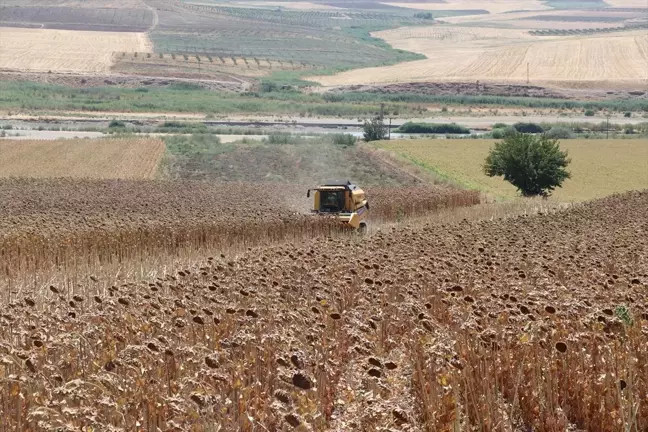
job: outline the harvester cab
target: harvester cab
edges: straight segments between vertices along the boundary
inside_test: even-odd
[[[367,226],[366,216],[368,216],[369,204],[366,198],[364,191],[347,180],[344,181],[330,181],[313,189],[309,189],[306,196],[310,199],[312,191],[314,203],[312,211],[314,214],[334,216],[346,223],[353,228],[357,229],[362,232],[366,232]]]

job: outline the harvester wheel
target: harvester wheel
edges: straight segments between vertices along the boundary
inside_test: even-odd
[[[367,233],[368,227],[366,222],[361,222],[358,229],[358,233],[361,235],[365,235]]]

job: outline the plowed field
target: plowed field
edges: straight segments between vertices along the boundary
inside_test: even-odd
[[[113,57],[115,52],[152,52],[152,46],[146,33],[80,31],[0,27],[0,69],[17,71],[58,72],[74,72],[103,73],[108,72],[114,61]]]
[[[0,140],[0,177],[38,177],[42,178],[57,177],[128,179],[142,179],[153,178],[157,175],[158,166],[164,154],[165,146],[161,140],[155,139],[99,139],[95,140],[79,139],[70,140]]]
[[[363,69],[345,72],[341,74],[312,78],[325,85],[334,85],[428,81],[469,81],[526,82],[528,66],[530,83],[535,84],[550,84],[569,87],[610,87],[645,86],[648,82],[648,34],[644,31],[634,31],[595,36],[534,37],[522,30],[512,29],[445,27],[405,28],[375,33],[396,48],[425,54],[427,59],[390,66]]]
[[[609,198],[560,212],[487,221],[402,226],[364,238],[348,237],[258,247],[232,260],[215,256],[162,277],[98,289],[100,279],[16,291],[0,318],[0,413],[6,426],[18,429],[32,423],[35,431],[79,428],[208,431],[217,423],[222,431],[285,430],[347,431],[358,430],[481,430],[593,431],[644,430],[648,423],[648,405],[641,402],[648,391],[648,220],[648,191]]]

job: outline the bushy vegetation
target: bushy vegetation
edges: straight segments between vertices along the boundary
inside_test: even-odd
[[[210,132],[207,126],[203,123],[191,122],[165,121],[162,125],[157,127],[155,130],[156,133],[172,133],[193,134],[208,133]]]
[[[111,120],[108,127],[111,128],[125,128],[126,126],[125,122],[118,120],[115,119]]]
[[[333,102],[378,102],[432,103],[450,105],[485,105],[516,106],[532,108],[577,109],[586,109],[599,110],[606,109],[619,112],[630,111],[648,111],[648,99],[628,99],[585,101],[531,97],[516,97],[481,95],[431,95],[416,93],[345,92],[343,93],[324,93],[323,99]]]
[[[433,20],[434,18],[433,14],[430,12],[418,12],[414,14],[414,16],[415,18],[428,20]]]
[[[333,143],[333,144],[344,147],[351,147],[355,145],[357,140],[356,137],[350,134],[333,134],[329,136]]]
[[[569,129],[565,127],[557,126],[553,127],[546,132],[546,136],[553,139],[571,139],[575,137],[574,133]]]
[[[513,135],[518,132],[512,127],[514,126],[505,126],[501,128],[493,129],[493,130],[490,135],[493,139],[501,139],[508,136]]]
[[[570,162],[565,151],[561,151],[557,140],[552,139],[545,135],[534,135],[517,133],[505,138],[502,142],[497,142],[487,157],[484,166],[484,171],[489,177],[503,176],[505,180],[514,185],[523,196],[548,196],[556,187],[560,187],[564,181],[570,177],[569,172],[565,169]]]
[[[400,133],[411,133],[434,134],[470,134],[470,130],[463,126],[454,123],[450,124],[442,124],[420,123],[407,122],[399,127],[396,131]]]
[[[296,91],[273,90],[268,92],[252,92],[240,94],[197,89],[190,86],[181,90],[174,87],[150,88],[148,92],[142,92],[135,89],[103,87],[81,89],[40,83],[0,81],[0,109],[11,110],[77,111],[154,112],[196,112],[216,114],[249,113],[262,113],[301,114],[306,117],[315,116],[358,116],[377,115],[377,102],[385,102],[387,111],[402,114],[418,113],[423,109],[417,104],[438,103],[453,105],[506,105],[568,109],[589,107],[622,112],[648,110],[648,100],[643,99],[582,102],[534,98],[514,98],[483,96],[443,96],[408,94],[349,93],[339,94],[307,94]]]
[[[535,123],[531,123],[519,122],[513,125],[513,127],[517,132],[524,133],[528,133],[533,134],[538,133],[542,133],[544,132],[544,128],[540,125]]]
[[[223,153],[229,151],[233,146],[229,144],[223,144],[217,136],[199,134],[195,135],[180,135],[168,136],[164,138],[167,150],[170,154],[178,156],[191,156],[202,155],[211,156]]]
[[[363,132],[364,140],[368,142],[373,141],[383,140],[387,138],[388,132],[388,127],[384,123],[382,117],[377,116],[369,120],[364,122],[363,128]]]
[[[375,103],[329,102],[320,95],[310,95],[297,92],[280,91],[265,93],[248,93],[242,94],[204,90],[179,90],[172,88],[150,88],[148,92],[139,92],[134,89],[103,87],[81,89],[69,87],[36,83],[0,81],[0,109],[7,109],[59,111],[81,111],[90,112],[103,111],[126,112],[195,112],[217,114],[248,113],[271,113],[290,114],[303,113],[306,117],[319,116],[344,116],[351,117],[373,115],[377,112]],[[395,105],[386,107],[392,111],[398,109],[403,113],[414,112],[405,105],[397,107]]]

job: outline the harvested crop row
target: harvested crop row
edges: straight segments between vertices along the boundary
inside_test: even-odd
[[[81,427],[137,429],[207,430],[216,423],[224,430],[286,430],[300,426],[315,431],[399,428],[403,430],[494,430],[499,423],[516,430],[597,430],[644,429],[648,423],[648,405],[639,403],[648,391],[648,295],[648,221],[640,216],[648,210],[648,192],[626,194],[580,205],[566,211],[502,220],[398,228],[361,240],[351,238],[261,247],[235,260],[208,258],[199,266],[145,283],[118,285],[95,295],[91,285],[78,286],[67,292],[53,285],[46,293],[25,293],[0,315],[1,414],[10,428],[33,421],[45,428]]]

